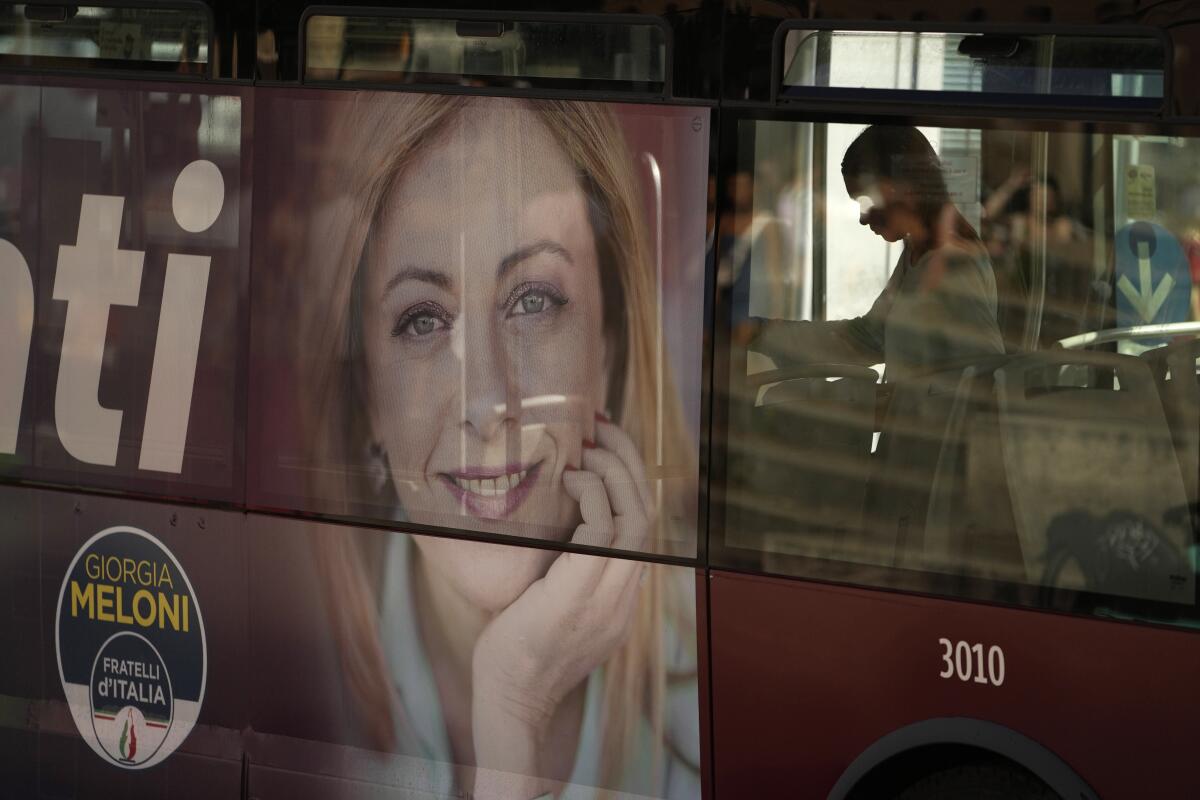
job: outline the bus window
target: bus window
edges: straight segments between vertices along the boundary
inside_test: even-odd
[[[1200,166],[1200,140],[1028,129],[924,127],[741,120],[736,131],[741,152],[730,186],[731,233],[722,244],[721,290],[730,310],[731,338],[724,547],[715,556],[740,565],[757,560],[770,571],[890,585],[908,580],[954,593],[1016,598],[1067,608],[1170,618],[1195,601],[1192,511],[1197,500],[1197,320],[1193,275],[1200,271],[1200,200],[1188,179]]]
[[[0,271],[3,275],[5,343],[0,360],[0,474],[7,478],[231,503],[242,499],[239,417],[243,308],[241,298],[250,258],[249,172],[244,168],[252,94],[237,88],[208,88],[191,81],[157,85],[118,81],[100,85],[65,77],[35,83],[23,77],[0,85],[0,106],[6,110],[0,132]]]
[[[209,11],[199,3],[145,7],[44,5],[0,3],[0,66],[60,69],[112,69],[183,73],[201,75],[207,73],[211,32]]]
[[[307,81],[325,81],[560,88],[592,88],[660,94],[665,90],[668,34],[659,20],[622,21],[618,20],[559,21],[532,19],[441,18],[414,16],[410,11],[401,16],[348,16],[322,12],[307,17],[304,30],[305,61],[302,72]]]
[[[934,102],[950,102],[948,94],[987,96],[989,100],[1029,106],[1053,97],[1053,104],[1094,104],[1098,99],[1126,101],[1157,109],[1163,96],[1166,49],[1163,41],[1153,35],[1017,34],[876,30],[788,30],[783,41],[784,70],[781,90],[783,98],[805,96],[828,89],[925,95]]]
[[[430,528],[696,557],[699,448],[707,125],[694,108],[416,93],[258,90],[258,180],[272,192],[255,228],[257,261],[253,281],[248,502],[253,506],[293,509]]]

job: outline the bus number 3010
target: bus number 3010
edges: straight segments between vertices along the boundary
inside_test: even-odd
[[[938,640],[943,649],[942,658],[944,668],[938,675],[945,680],[956,676],[960,681],[1001,686],[1005,679],[1005,659],[1003,651],[999,646],[994,645],[989,648],[985,657],[983,644],[971,644],[965,641],[954,642],[944,637]]]

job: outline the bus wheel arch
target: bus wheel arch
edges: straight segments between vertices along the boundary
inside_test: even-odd
[[[1066,800],[1098,800],[1098,795],[1080,776],[1059,757],[1039,743],[1012,729],[987,721],[968,718],[939,718],[917,722],[883,736],[860,754],[843,773],[828,796],[832,800],[853,800],[860,797],[878,796],[881,789],[893,790],[912,786],[933,776],[954,770],[983,768],[997,775],[1007,772],[1015,778],[1027,774]]]

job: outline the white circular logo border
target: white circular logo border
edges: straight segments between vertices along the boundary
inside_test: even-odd
[[[69,580],[79,560],[95,542],[107,536],[118,533],[127,533],[147,539],[155,545],[170,559],[182,578],[192,599],[192,607],[199,627],[202,658],[200,689],[196,702],[197,715],[203,704],[207,681],[207,642],[200,602],[187,574],[173,552],[154,536],[146,531],[127,525],[117,525],[102,530],[92,536],[80,546],[66,569],[57,602],[54,628],[56,659],[61,684],[65,696],[67,692],[67,683],[63,669],[60,625],[62,608]],[[100,744],[94,733],[83,730],[75,716],[74,708],[70,708],[72,719],[84,740],[88,743],[89,747],[108,763],[126,770],[145,769],[160,763],[172,754],[178,745],[167,750],[165,740],[153,756],[140,764],[129,765],[113,760]],[[195,724],[194,719],[189,726],[188,734]],[[173,709],[172,726],[176,717]],[[172,705],[177,701],[173,696]]]

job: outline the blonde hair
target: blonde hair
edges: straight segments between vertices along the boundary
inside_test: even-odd
[[[329,228],[318,232],[334,252],[311,251],[305,285],[312,300],[304,306],[300,329],[306,341],[297,363],[306,365],[306,441],[312,443],[310,462],[314,494],[333,513],[360,517],[363,504],[379,503],[363,461],[371,437],[364,407],[366,383],[354,343],[353,292],[370,231],[406,169],[449,123],[476,104],[520,101],[425,94],[359,95],[334,129],[332,143],[342,159],[325,200],[335,210]],[[606,335],[617,352],[610,355],[609,405],[613,419],[638,446],[651,479],[696,475],[696,464],[659,343],[654,274],[635,174],[619,124],[606,106],[568,101],[524,102],[524,110],[535,114],[575,168],[590,208],[601,274]],[[690,614],[662,568],[652,566],[634,624],[624,645],[606,664],[601,769],[605,786],[616,786],[633,742],[641,708],[654,732],[656,775],[662,758],[666,669],[662,648],[662,624],[665,615],[677,617],[679,632],[692,630]],[[380,640],[378,599],[360,542],[347,535],[317,536],[318,564],[347,680],[374,745],[386,751],[395,748],[394,694]],[[650,549],[671,554],[673,544],[695,542],[680,523],[693,517],[683,503],[694,498],[685,492],[664,491]]]

